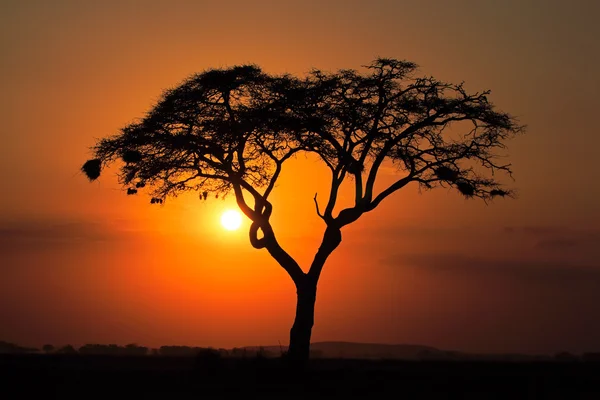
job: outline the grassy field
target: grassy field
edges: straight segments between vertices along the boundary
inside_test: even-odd
[[[378,361],[321,359],[312,361],[308,369],[301,373],[292,373],[280,359],[216,359],[208,360],[188,357],[51,355],[0,355],[0,399],[20,399],[33,395],[37,398],[76,399],[173,399],[262,398],[345,398],[476,399],[600,399],[600,364],[588,362],[509,363],[491,362]]]

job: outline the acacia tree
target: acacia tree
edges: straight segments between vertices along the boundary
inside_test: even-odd
[[[413,182],[423,188],[446,187],[455,189],[465,197],[486,200],[513,195],[503,187],[498,172],[511,175],[510,164],[500,162],[498,151],[504,149],[506,141],[524,130],[514,117],[495,109],[487,97],[489,91],[468,93],[461,84],[445,83],[431,77],[415,77],[415,63],[390,59],[377,59],[362,71],[346,70],[331,73],[314,70],[302,78],[285,75],[271,75],[252,65],[210,70],[192,76],[176,88],[167,90],[155,106],[139,121],[126,126],[115,136],[102,139],[92,148],[94,157],[83,165],[82,170],[91,181],[98,178],[102,169],[113,162],[120,161],[119,181],[130,195],[145,187],[150,190],[152,203],[162,203],[167,198],[188,191],[196,191],[204,201],[209,194],[224,195],[232,192],[241,211],[251,220],[249,239],[253,248],[266,250],[290,276],[298,290],[295,320],[290,332],[289,357],[300,362],[308,359],[318,279],[327,259],[342,241],[341,229],[374,209],[388,196]],[[322,242],[306,272],[279,244],[270,221],[273,208],[269,198],[286,160],[301,152],[315,152],[331,172],[331,188],[325,203],[320,205],[316,195],[313,199],[317,213],[325,225]],[[384,162],[397,166],[398,180],[377,194],[374,190],[376,179]],[[338,193],[346,179],[354,186],[354,204],[336,212]]]

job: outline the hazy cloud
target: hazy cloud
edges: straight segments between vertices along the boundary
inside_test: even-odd
[[[448,273],[454,275],[466,275],[476,277],[486,276],[498,278],[502,277],[527,282],[540,282],[563,284],[574,283],[597,284],[600,290],[600,266],[594,265],[573,265],[543,261],[508,259],[503,260],[472,257],[460,254],[412,254],[408,255],[398,255],[386,258],[382,261],[387,265],[416,267],[434,273]]]
[[[0,228],[0,236],[1,240],[65,240],[104,240],[112,237],[113,235],[109,233],[105,226],[99,223],[79,221],[80,222],[52,223],[46,223],[38,221],[26,221],[12,224],[12,226]]]
[[[130,235],[124,227],[124,222],[117,223],[111,222],[104,222],[82,220],[66,221],[32,220],[20,220],[0,224],[0,252],[5,253],[19,251],[26,249],[33,251],[48,248],[96,242],[114,241],[123,239]]]
[[[518,226],[514,227],[512,226],[508,226],[503,228],[503,232],[510,234],[523,234],[537,236],[542,236],[558,234],[563,233],[569,229],[564,227],[558,226]]]
[[[536,243],[535,247],[537,248],[551,250],[561,250],[568,249],[579,246],[582,243],[572,239],[565,239],[560,238],[554,239],[542,240]]]
[[[600,244],[600,230],[577,230],[566,227],[554,226],[525,226],[523,227],[506,227],[502,230],[507,234],[515,236],[521,235],[531,237],[534,241],[534,247],[540,249],[550,251],[561,251],[575,248],[588,247],[598,247]]]

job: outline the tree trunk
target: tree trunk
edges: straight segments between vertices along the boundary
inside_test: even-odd
[[[292,364],[299,367],[305,366],[309,358],[311,332],[314,322],[314,313],[316,297],[316,283],[312,283],[308,278],[304,283],[297,285],[297,303],[295,320],[290,332],[290,342],[288,352],[288,357]]]
[[[309,358],[311,333],[314,322],[314,314],[317,286],[321,271],[328,257],[341,242],[341,232],[338,226],[328,226],[325,232],[323,240],[311,265],[309,272],[300,278],[294,280],[297,290],[297,303],[295,320],[292,328],[290,332],[290,343],[288,351],[288,357],[292,364],[299,367],[305,366]]]

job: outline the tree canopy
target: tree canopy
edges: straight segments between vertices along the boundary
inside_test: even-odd
[[[204,200],[209,194],[224,195],[233,191],[242,211],[253,221],[268,219],[272,210],[268,199],[287,159],[302,151],[316,153],[332,172],[331,194],[322,211],[315,198],[318,213],[327,224],[346,225],[363,213],[373,210],[384,198],[412,181],[427,189],[439,186],[453,187],[467,197],[477,197],[487,200],[497,196],[509,196],[513,193],[501,185],[496,172],[511,173],[510,164],[501,163],[497,150],[505,148],[505,141],[524,129],[511,115],[496,110],[488,99],[489,91],[468,93],[462,84],[444,83],[432,77],[415,77],[417,66],[411,62],[378,58],[363,71],[343,70],[333,73],[314,70],[302,78],[286,75],[270,75],[253,65],[208,70],[190,77],[177,87],[165,91],[159,101],[141,120],[124,127],[117,135],[100,140],[94,148],[94,158],[84,165],[83,170],[90,179],[96,179],[104,166],[119,159],[123,162],[119,174],[120,181],[130,195],[148,186],[153,202],[161,203],[168,197],[190,190],[197,191]],[[333,216],[339,186],[348,176],[354,179],[356,205]],[[398,168],[399,180],[380,193],[374,193],[374,186],[380,166],[389,160]],[[253,204],[249,204],[242,195],[246,192],[253,198]]]

